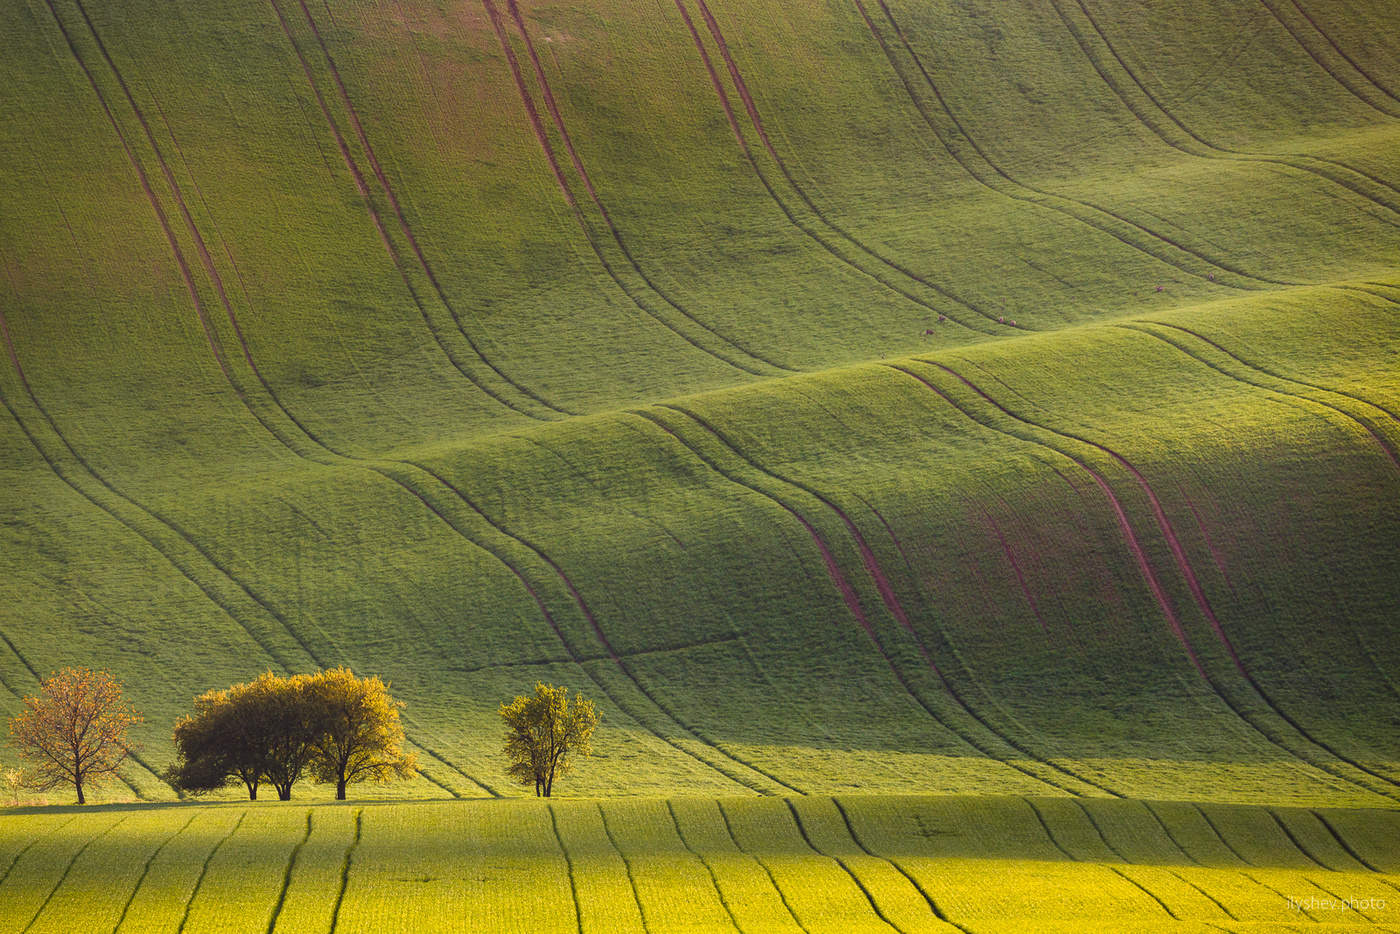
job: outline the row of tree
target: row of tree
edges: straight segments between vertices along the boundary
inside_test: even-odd
[[[378,677],[360,678],[344,667],[286,678],[269,673],[253,681],[196,696],[193,713],[178,720],[173,730],[177,757],[162,777],[181,794],[199,795],[242,783],[253,801],[263,783],[272,784],[281,800],[290,800],[292,786],[305,776],[336,785],[336,799],[345,800],[348,785],[369,780],[384,782],[414,773],[416,757],[403,751],[404,735],[399,713],[403,707]],[[16,802],[20,785],[43,791],[67,782],[75,787],[79,804],[85,803],[84,786],[113,775],[131,753],[126,731],[143,719],[123,700],[121,685],[105,672],[70,667],[43,682],[38,697],[24,697],[22,713],[10,721],[11,743],[32,765],[22,773],[8,769],[4,777]],[[533,695],[523,695],[498,710],[506,724],[505,749],[508,774],[543,797],[551,796],[555,779],[569,770],[574,754],[589,755],[598,716],[593,704],[578,694],[571,699],[567,688],[538,683]]]
[[[263,781],[275,787],[279,800],[290,800],[292,786],[307,773],[318,782],[335,783],[337,800],[345,800],[347,785],[368,780],[383,782],[413,774],[417,763],[413,754],[403,752],[404,736],[399,714],[402,706],[378,677],[358,678],[346,667],[285,677],[268,673],[249,683],[207,692],[194,699],[194,713],[180,719],[174,729],[176,760],[163,776],[178,791],[197,795],[242,782],[253,801]]]

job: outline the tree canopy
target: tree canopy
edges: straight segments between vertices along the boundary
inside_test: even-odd
[[[129,755],[127,732],[131,726],[142,721],[142,717],[124,701],[121,684],[105,671],[95,671],[82,667],[67,667],[42,682],[39,695],[23,698],[23,711],[10,721],[11,745],[33,765],[26,773],[26,783],[37,790],[46,790],[67,782],[74,786],[79,804],[85,804],[85,788],[112,776]]]
[[[541,683],[536,684],[534,694],[517,696],[511,704],[501,704],[499,712],[506,723],[505,752],[508,762],[506,773],[527,786],[533,781],[537,796],[551,797],[555,779],[570,770],[574,754],[591,755],[591,737],[599,718],[592,702],[577,694],[570,702],[567,688]]]
[[[241,782],[255,801],[260,783],[273,784],[280,800],[290,800],[292,786],[309,772],[317,781],[336,782],[338,799],[344,799],[347,784],[367,780],[386,781],[413,773],[415,758],[402,752],[403,734],[398,712],[402,707],[379,678],[358,679],[347,667],[286,677],[268,673],[251,682],[208,692],[194,699],[194,712],[175,723],[176,761],[166,773],[167,780],[180,791],[197,795]]]

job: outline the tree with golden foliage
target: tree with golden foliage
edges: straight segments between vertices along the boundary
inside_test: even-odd
[[[126,731],[143,718],[123,700],[121,684],[104,671],[92,671],[83,667],[71,667],[55,673],[41,684],[39,696],[23,698],[23,711],[10,721],[10,744],[33,765],[26,773],[26,784],[40,792],[68,782],[74,786],[79,804],[85,804],[85,785],[94,785],[112,776],[130,754]]]
[[[175,723],[176,762],[165,773],[166,780],[181,793],[199,795],[241,782],[247,788],[250,800],[256,800],[259,785],[265,781],[275,787],[279,800],[290,800],[292,787],[307,771],[318,781],[337,783],[337,799],[345,800],[347,784],[368,780],[384,782],[413,774],[417,761],[402,751],[404,736],[398,713],[404,705],[392,697],[379,677],[359,679],[346,667],[327,671],[283,677],[269,672],[251,682],[208,692],[194,699],[194,712]]]
[[[599,718],[592,702],[577,694],[570,703],[567,688],[537,682],[534,694],[517,696],[511,704],[501,704],[499,712],[508,727],[505,739],[505,753],[508,760],[507,773],[526,786],[533,781],[537,797],[551,797],[555,779],[571,769],[573,754],[591,755],[591,737]]]
[[[336,782],[336,800],[345,800],[347,784],[370,780],[382,783],[411,776],[416,768],[416,756],[402,752],[404,735],[398,712],[405,706],[389,694],[388,686],[378,677],[357,678],[349,668],[341,667],[310,676],[307,695],[317,724],[311,767],[317,782]]]

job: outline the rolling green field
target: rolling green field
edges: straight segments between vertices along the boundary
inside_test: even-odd
[[[135,758],[91,809],[0,812],[0,927],[63,930],[81,909],[95,929],[214,929],[225,910],[257,930],[373,930],[423,911],[473,930],[996,930],[1112,929],[1239,930],[1400,925],[1400,833],[1400,11],[1380,0],[1005,0],[189,0],[2,0],[0,31],[0,713],[9,718],[49,671],[72,664],[109,668],[145,717]],[[298,785],[294,807],[180,803],[158,776],[173,756],[169,728],[199,692],[255,677],[338,665],[391,681],[421,772],[398,785],[354,789],[370,804],[326,807],[328,788]],[[569,685],[598,703],[597,753],[559,786],[574,802],[417,802],[527,795],[505,777],[497,705],[540,680]],[[1389,913],[1297,912],[1288,898],[1390,898]]]

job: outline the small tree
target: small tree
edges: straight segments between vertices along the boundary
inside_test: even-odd
[[[567,688],[537,682],[534,694],[517,696],[511,704],[501,704],[499,712],[508,727],[505,739],[505,753],[508,760],[507,773],[527,786],[533,781],[537,796],[551,797],[555,779],[569,771],[573,754],[591,755],[591,735],[599,720],[592,702],[577,694],[570,703]]]
[[[306,688],[306,696],[316,728],[311,768],[318,782],[336,782],[336,800],[345,800],[347,784],[370,780],[382,782],[411,775],[417,766],[415,757],[402,751],[404,736],[399,714],[404,705],[389,694],[388,687],[377,677],[359,679],[347,668],[342,667],[310,676]]]
[[[26,783],[41,792],[67,782],[74,786],[79,804],[85,804],[84,787],[109,778],[128,757],[127,730],[143,718],[123,701],[121,685],[106,672],[79,667],[63,669],[42,682],[39,696],[23,698],[23,711],[10,721],[10,741],[20,754],[34,763]]]
[[[7,768],[0,775],[3,780],[5,793],[12,807],[18,807],[20,803],[20,791],[28,786],[27,778],[22,769]]]

